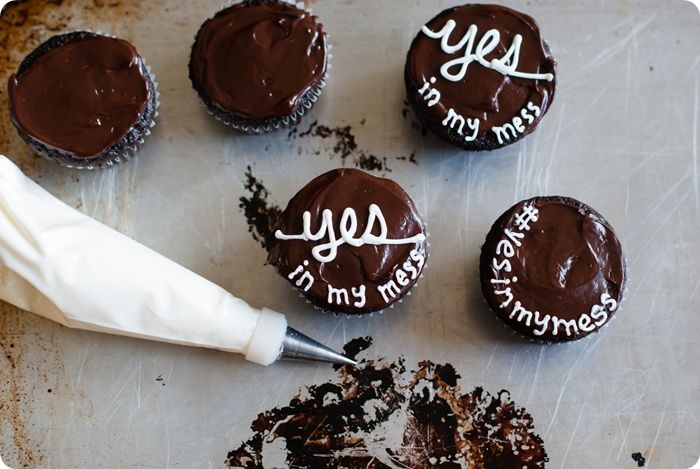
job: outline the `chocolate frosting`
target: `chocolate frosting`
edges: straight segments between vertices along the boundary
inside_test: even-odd
[[[443,51],[440,38],[431,38],[421,30],[411,45],[405,69],[408,97],[419,119],[426,127],[456,144],[471,150],[493,149],[514,142],[532,132],[548,109],[554,96],[555,80],[523,78],[505,74],[483,65],[476,59],[469,64],[463,78],[457,82],[446,79],[440,71],[443,64],[464,56],[469,47],[469,42],[451,54]],[[556,64],[541,36],[536,22],[527,15],[499,5],[465,5],[445,10],[426,24],[427,28],[436,33],[441,31],[451,19],[457,24],[449,36],[448,44],[453,47],[460,42],[473,24],[477,28],[470,53],[477,54],[480,43],[489,30],[497,30],[501,37],[494,50],[483,56],[488,61],[503,58],[513,43],[515,36],[519,34],[522,38],[516,71],[531,74],[555,74]],[[446,127],[443,123],[451,108],[465,119],[479,119],[479,128],[475,140],[469,142],[464,138],[473,131],[465,124],[461,136],[455,129]],[[519,119],[525,130],[514,135],[509,129],[509,138],[500,142],[492,130],[494,126],[514,125],[513,118]],[[441,98],[432,106],[428,106],[427,95],[432,88],[440,92]],[[457,74],[460,68],[458,64],[447,69],[450,74]],[[430,86],[421,96],[419,92],[427,82]],[[539,108],[539,117],[533,110],[535,106]]]
[[[328,233],[319,241],[287,240],[275,239],[270,247],[268,260],[285,279],[302,265],[315,281],[305,294],[312,302],[326,310],[350,313],[361,313],[382,310],[401,298],[416,283],[425,262],[426,240],[403,244],[366,244],[356,248],[346,243],[338,246],[336,259],[326,262],[319,262],[312,253],[312,248],[330,240]],[[349,207],[355,210],[357,217],[356,239],[360,237],[367,227],[370,205],[377,204],[385,219],[387,227],[387,239],[409,238],[425,233],[425,227],[411,199],[399,185],[390,180],[376,177],[355,169],[336,169],[314,179],[292,198],[282,215],[277,229],[286,234],[301,234],[303,230],[303,215],[305,211],[310,212],[310,227],[313,234],[318,232],[322,222],[322,212],[327,209],[331,211],[335,237],[340,239],[340,223],[344,210]],[[336,289],[345,287],[349,296],[349,304],[328,303],[329,285]],[[353,304],[358,300],[352,296],[352,288],[359,289],[364,285],[366,294],[366,303],[359,307]],[[388,302],[377,288],[393,281],[398,289],[394,297],[387,293]],[[397,279],[397,274],[400,269],[406,274],[407,285],[401,286]],[[296,285],[302,274],[297,274],[290,282],[303,289],[307,284]],[[374,224],[373,234],[380,236],[380,225],[378,221]],[[403,274],[398,274],[403,280]]]
[[[77,158],[92,158],[121,141],[140,120],[149,101],[151,92],[143,63],[135,48],[127,41],[89,33],[82,33],[56,37],[50,47],[38,49],[23,62],[16,75],[10,77],[8,85],[11,116],[18,129],[47,147],[68,153]]]
[[[622,298],[626,277],[625,261],[621,246],[612,228],[596,211],[576,200],[560,197],[538,197],[518,203],[501,216],[493,226],[482,249],[481,260],[481,279],[482,289],[488,303],[500,318],[526,336],[542,341],[567,341],[582,337],[603,325],[613,316]],[[577,326],[570,325],[571,334],[567,335],[564,324],[560,324],[556,335],[551,318],[543,334],[539,335],[533,332],[543,327],[536,325],[532,317],[527,325],[528,314],[518,309],[517,304],[533,314],[537,311],[541,320],[546,315],[566,321],[574,320]],[[507,288],[513,299],[505,306],[501,306],[509,300]],[[591,311],[605,308],[607,314]],[[514,252],[510,252],[504,241],[511,245]],[[582,315],[588,315],[590,319],[581,319]],[[536,211],[534,218],[527,214]],[[506,259],[511,270],[503,263]]]
[[[241,3],[220,11],[215,17],[206,21],[199,30],[193,46],[190,64],[190,75],[196,88],[206,101],[211,100],[226,111],[251,119],[291,116],[300,105],[305,95],[322,80],[326,72],[327,62],[327,50],[326,39],[321,26],[314,16],[287,3],[275,0],[255,0]]]

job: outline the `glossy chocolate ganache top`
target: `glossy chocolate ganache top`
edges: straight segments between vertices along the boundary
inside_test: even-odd
[[[292,198],[282,215],[270,249],[268,261],[312,302],[323,309],[336,312],[361,313],[381,310],[400,300],[417,281],[426,261],[426,238],[425,227],[411,199],[399,185],[390,180],[376,177],[356,169],[337,169],[315,178]]]
[[[531,132],[548,109],[554,96],[556,76],[556,64],[540,35],[539,29],[534,19],[520,12],[498,5],[465,5],[443,11],[424,26],[413,41],[408,55],[405,72],[409,99],[422,123],[438,134],[445,134],[454,144],[475,149],[492,149],[512,143]]]
[[[8,85],[11,116],[15,124],[19,129],[46,146],[84,158],[93,157],[120,141],[142,117],[150,97],[147,73],[140,57],[135,48],[128,41],[89,33],[73,33],[65,36],[57,36],[41,46],[21,64],[17,74],[10,77]]]
[[[327,61],[327,44],[321,25],[313,15],[290,4],[277,0],[253,0],[234,5],[221,11],[202,25],[196,37],[190,62],[190,76],[195,87],[206,102],[210,100],[223,109],[240,116],[253,119],[264,119],[291,115],[300,105],[306,93],[320,83],[326,73]]]
[[[481,256],[481,282],[483,292],[489,304],[499,317],[522,334],[540,341],[569,341],[585,336],[607,323],[616,311],[622,299],[626,276],[625,261],[620,243],[610,225],[594,210],[578,201],[561,197],[538,197],[518,203],[497,220],[487,237]]]

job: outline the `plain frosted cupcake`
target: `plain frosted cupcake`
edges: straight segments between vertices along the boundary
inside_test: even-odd
[[[55,36],[42,44],[24,59],[16,73],[9,78],[8,88],[11,118],[19,134],[35,152],[65,166],[86,169],[100,168],[121,162],[133,154],[151,132],[158,106],[156,86],[144,62],[135,48],[127,41],[87,31],[79,31]]]
[[[265,132],[293,124],[317,101],[325,84],[328,66],[328,48],[326,36],[318,19],[306,11],[293,4],[279,0],[248,0],[224,9],[203,24],[197,34],[192,49],[189,66],[189,75],[193,86],[211,115],[223,123],[247,133]]]

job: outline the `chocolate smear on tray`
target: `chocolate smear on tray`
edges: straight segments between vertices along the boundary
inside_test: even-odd
[[[243,211],[249,226],[249,231],[255,240],[257,241],[266,249],[274,238],[274,229],[281,213],[280,207],[268,201],[270,194],[261,181],[253,176],[251,167],[249,165],[245,174],[246,179],[244,187],[250,196],[242,196],[239,200],[239,207]]]
[[[331,139],[331,144],[323,147],[330,155],[340,157],[343,166],[349,163],[358,168],[369,171],[386,172],[392,171],[388,164],[389,159],[408,161],[417,164],[414,151],[411,156],[381,157],[359,147],[351,125],[331,127],[313,121],[306,130],[300,130],[296,127],[290,130],[287,135],[289,139],[299,138],[314,137],[326,140]],[[364,125],[367,120],[361,119],[360,126]],[[321,151],[314,151],[315,156]]]
[[[378,360],[362,359],[357,367],[338,366],[336,378],[323,384],[308,386],[285,406],[260,413],[251,425],[253,436],[229,453],[226,462],[227,467],[260,468],[264,467],[363,468],[414,468],[437,467],[504,468],[543,468],[548,460],[542,440],[535,432],[532,416],[510,400],[508,390],[491,394],[479,386],[464,394],[456,383],[460,377],[452,365],[421,361],[416,370],[406,371],[402,358],[392,363],[383,358]],[[346,355],[353,357],[371,345],[371,337],[351,340],[345,347]]]

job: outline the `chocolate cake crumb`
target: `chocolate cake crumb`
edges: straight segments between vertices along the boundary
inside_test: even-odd
[[[304,137],[310,135],[314,130],[318,124],[318,120],[314,120],[306,131],[303,132],[298,134],[299,137]],[[297,133],[296,131],[297,127],[294,128],[294,133],[290,132],[289,136],[292,136]]]
[[[267,249],[270,243],[274,238],[274,229],[281,214],[281,210],[277,205],[267,202],[270,194],[261,181],[258,180],[253,176],[251,167],[249,165],[245,174],[246,178],[244,188],[251,195],[248,197],[243,196],[239,198],[239,208],[243,211],[249,226],[249,231],[255,240],[259,242],[263,248]]]
[[[477,468],[543,468],[548,459],[542,440],[535,432],[532,417],[522,408],[517,407],[505,389],[494,395],[479,387],[463,395],[456,382],[460,377],[451,364],[438,365],[428,361],[419,362],[417,370],[406,373],[403,357],[395,361],[362,359],[357,367],[337,366],[335,380],[311,386],[291,399],[288,405],[260,413],[251,425],[252,436],[227,455],[226,466],[238,468],[262,468],[264,458],[274,452],[277,459],[284,456],[284,467],[345,468],[389,468],[464,467]],[[344,348],[346,355],[354,358],[371,345],[372,338],[366,337],[351,340]]]
[[[392,171],[388,164],[389,157],[379,157],[369,152],[359,148],[351,125],[332,127],[320,124],[315,119],[305,131],[300,132],[295,128],[289,131],[288,138],[291,139],[297,137],[303,138],[309,136],[325,139],[333,138],[335,141],[330,149],[330,153],[334,156],[339,156],[344,166],[349,158],[352,157],[351,162],[354,166],[369,171],[391,172]],[[395,157],[394,159],[402,161],[409,161],[417,165],[414,151],[410,157],[402,156]],[[366,119],[362,118],[358,124],[362,125],[366,124]],[[314,150],[313,155],[319,155],[322,151]],[[302,151],[301,146],[298,150],[301,156]]]
[[[355,162],[355,166],[365,170],[375,170],[380,171],[384,170],[391,173],[391,169],[387,165],[387,157],[379,158],[374,155],[362,153],[358,157]]]
[[[311,135],[326,139],[332,137],[336,138],[333,150],[334,154],[340,157],[344,164],[347,157],[353,154],[358,148],[351,126],[339,127],[331,128],[324,125],[317,125],[316,120],[306,132],[299,134],[300,137]]]
[[[639,452],[635,452],[637,453],[632,453],[631,458],[636,462],[638,467],[644,467],[646,462],[646,460],[643,455]]]
[[[363,351],[369,348],[372,344],[373,340],[371,336],[362,337],[353,339],[346,343],[343,348],[345,356],[352,359],[356,359],[358,354]]]
[[[403,156],[395,158],[398,160],[407,161],[408,161],[416,165],[418,165],[418,163],[416,157],[416,151],[412,152],[410,156],[408,157]]]

